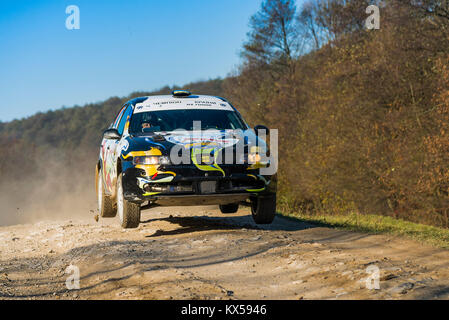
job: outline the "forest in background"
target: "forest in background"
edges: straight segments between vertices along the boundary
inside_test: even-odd
[[[379,214],[449,228],[449,1],[424,0],[419,2],[407,0],[366,1],[362,0],[310,0],[298,9],[292,0],[263,0],[259,11],[250,20],[250,31],[242,49],[242,64],[226,78],[188,84],[183,87],[196,93],[224,96],[232,102],[251,125],[262,124],[279,130],[279,209],[312,214]],[[3,217],[17,211],[16,198],[30,207],[44,198],[43,208],[61,193],[67,194],[68,200],[76,189],[79,195],[94,198],[93,172],[102,132],[110,123],[123,103],[130,98],[150,94],[168,94],[173,88],[166,87],[154,92],[137,92],[122,98],[114,97],[99,103],[36,114],[28,118],[0,124],[0,147],[3,155],[0,161],[0,200]],[[366,30],[366,9],[371,3],[380,7],[380,30]],[[57,178],[48,184],[48,176]],[[59,207],[71,206],[64,202]]]

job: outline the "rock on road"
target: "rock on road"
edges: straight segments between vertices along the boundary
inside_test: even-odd
[[[0,227],[0,299],[272,299],[449,299],[449,251],[422,245],[413,241],[390,236],[363,234],[321,227],[277,216],[273,224],[268,226],[258,226],[253,223],[248,208],[240,209],[237,214],[223,215],[214,207],[154,208],[142,213],[142,222],[138,229],[121,230],[116,219],[100,219],[99,223],[92,218],[83,220],[40,222],[36,224]],[[80,274],[80,289],[67,290],[66,279],[72,274],[65,271],[69,264],[78,267]],[[379,289],[367,289],[367,277],[372,276],[373,265],[378,268]]]

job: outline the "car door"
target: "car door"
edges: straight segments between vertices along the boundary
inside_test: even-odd
[[[116,180],[117,182],[117,161],[120,154],[120,150],[119,146],[125,130],[125,125],[132,113],[132,108],[130,105],[126,105],[121,115],[119,121],[115,123],[116,128],[118,132],[122,137],[120,140],[109,140],[107,147],[107,170],[109,174],[109,182],[110,180],[109,191],[114,195]]]
[[[114,167],[113,162],[114,162],[112,150],[115,144],[116,140],[107,139],[103,139],[101,146],[102,163],[103,173],[103,179],[106,193],[110,194],[114,191],[113,178],[113,173],[112,171]],[[117,129],[120,121],[124,112],[128,105],[124,105],[119,112],[114,121],[108,129]]]

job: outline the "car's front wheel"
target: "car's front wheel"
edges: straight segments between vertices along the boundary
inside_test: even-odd
[[[124,197],[122,178],[123,174],[121,173],[117,180],[117,210],[120,221],[122,227],[127,229],[130,228],[136,228],[139,226],[141,215],[140,205],[127,201]]]
[[[274,219],[276,212],[276,194],[266,196],[258,196],[251,200],[251,206],[252,216],[254,220],[257,224],[271,224]]]
[[[117,213],[117,210],[115,206],[111,197],[105,194],[104,188],[102,168],[101,167],[98,171],[96,179],[97,183],[97,192],[98,206],[99,214],[101,217],[108,218],[115,217]]]

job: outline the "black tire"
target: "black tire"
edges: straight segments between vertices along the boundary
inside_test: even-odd
[[[239,208],[239,204],[237,203],[231,203],[233,204],[219,205],[219,207],[221,212],[225,214],[235,213],[237,212]]]
[[[120,173],[117,180],[117,210],[121,226],[126,229],[135,228],[139,227],[141,215],[141,210],[140,205],[127,201],[124,197],[123,192],[122,177],[123,173]]]
[[[251,205],[252,217],[256,224],[270,224],[273,222],[276,212],[276,194],[268,196],[262,196],[256,197],[251,201]]]
[[[97,175],[96,182],[97,199],[98,205],[99,215],[104,218],[111,218],[116,216],[117,212],[114,202],[111,197],[105,194],[104,187],[102,168],[100,168]]]

